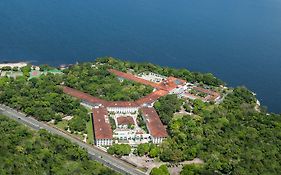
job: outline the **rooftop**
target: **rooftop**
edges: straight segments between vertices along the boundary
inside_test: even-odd
[[[96,104],[102,104],[107,107],[138,107],[143,105],[144,104],[150,104],[157,100],[161,97],[166,95],[170,92],[169,91],[184,83],[185,83],[185,81],[174,77],[170,77],[166,80],[160,83],[154,83],[144,79],[137,77],[134,75],[130,73],[126,73],[112,69],[109,69],[108,71],[118,76],[123,78],[141,83],[147,85],[151,86],[157,89],[157,90],[135,101],[108,101],[95,97],[92,96],[83,92],[64,86],[63,89],[64,93],[68,94],[77,98]]]
[[[108,71],[116,75],[117,76],[124,78],[128,80],[130,80],[143,84],[159,89],[160,89],[164,88],[160,85],[156,83],[140,78],[130,73],[127,73],[123,72],[113,69],[109,69]]]
[[[130,73],[127,73],[123,72],[113,69],[109,69],[108,71],[116,75],[117,76],[130,80],[143,84],[153,87],[157,89],[163,90],[170,91],[175,88],[179,85],[182,85],[187,81],[173,77],[169,77],[165,80],[159,83],[155,83],[136,76]]]
[[[63,86],[63,92],[69,95],[88,102],[95,104],[101,104],[107,107],[138,107],[144,104],[152,103],[161,97],[167,95],[168,93],[168,91],[162,90],[157,90],[144,97],[143,97],[136,101],[108,101],[95,97],[83,92],[69,87]]]
[[[167,79],[160,83],[160,84],[162,87],[162,89],[164,89],[168,91],[170,91],[176,88],[181,85],[185,84],[186,82],[185,80],[179,79],[171,76],[167,78]]]
[[[79,99],[84,100],[91,103],[96,104],[105,104],[106,102],[106,101],[99,98],[95,97],[83,92],[69,87],[63,86],[63,92],[71,96],[75,97]]]
[[[122,117],[118,117],[117,120],[118,125],[134,125],[135,124],[133,118],[129,116],[120,116]]]
[[[96,139],[111,139],[113,138],[111,126],[109,121],[107,109],[104,107],[100,107],[98,108],[94,108],[92,109],[93,113],[92,118],[93,116],[93,124],[95,136]]]
[[[157,113],[153,107],[141,107],[144,104],[150,104],[156,101],[161,97],[166,95],[172,90],[185,83],[185,81],[174,77],[169,77],[165,80],[159,83],[155,83],[138,77],[130,73],[126,73],[112,69],[109,69],[108,71],[120,77],[147,85],[151,86],[157,89],[157,90],[144,97],[141,98],[135,101],[107,101],[90,95],[75,89],[63,86],[63,91],[67,94],[85,101],[95,104],[102,104],[103,107],[93,108],[93,122],[95,135],[96,139],[113,139],[111,126],[109,122],[107,107],[139,107],[145,120],[148,129],[151,136],[156,137],[167,137],[168,135],[166,130],[159,117]],[[135,120],[131,117],[122,116],[117,118],[118,125],[133,125]]]
[[[153,107],[144,107],[140,109],[142,110],[141,111],[143,116],[146,121],[147,126],[150,133],[153,137],[167,137],[168,135],[166,130],[159,117],[157,113]]]
[[[144,104],[150,104],[154,102],[159,99],[159,98],[168,94],[170,92],[163,90],[157,90],[153,92],[148,95],[137,100],[136,103],[140,105],[140,106]]]
[[[193,87],[193,89],[194,89],[201,92],[214,96],[220,96],[220,94],[214,91],[207,89],[206,89],[199,87]]]
[[[205,100],[209,101],[213,101],[217,99],[219,96],[220,98],[220,93],[218,93],[214,91],[207,89],[206,89],[199,87],[193,87],[193,89],[203,93],[208,94],[207,98],[206,96],[205,99]]]

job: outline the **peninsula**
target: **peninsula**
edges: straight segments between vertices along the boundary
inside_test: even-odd
[[[48,65],[37,66],[28,64],[21,66],[2,66],[0,82],[0,102],[4,109],[12,108],[37,121],[47,128],[52,128],[78,141],[99,150],[104,157],[97,157],[101,162],[119,172],[133,174],[140,173],[161,174],[225,174],[229,173],[238,174],[277,174],[281,171],[279,151],[281,147],[279,136],[281,132],[281,115],[268,113],[265,108],[261,107],[253,92],[244,87],[230,88],[222,81],[209,73],[192,72],[185,69],[178,69],[163,67],[149,63],[135,63],[107,57],[99,58],[92,62],[79,63],[56,68]],[[124,166],[122,170],[117,169],[114,161],[121,161],[119,165]],[[40,135],[44,137],[55,137],[51,135],[46,136],[45,131],[39,130]],[[23,145],[16,145],[17,149],[24,150],[29,149]],[[5,163],[1,167],[6,173],[10,173],[4,166],[10,166]],[[106,169],[101,168],[97,165],[98,170],[113,173]],[[6,122],[5,118],[1,116],[1,121]],[[25,154],[25,151],[21,151],[17,154]],[[131,166],[137,170],[133,172]]]

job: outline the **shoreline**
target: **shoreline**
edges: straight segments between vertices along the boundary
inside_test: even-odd
[[[16,67],[21,68],[29,64],[33,65],[31,66],[36,66],[36,64],[30,64],[35,61],[16,61],[10,60],[12,61],[4,60],[4,61],[0,61],[0,69],[7,66],[12,67],[10,68]],[[77,63],[69,64],[68,63],[56,65],[54,67],[58,68],[59,69],[64,69],[70,66],[78,63],[78,61],[75,62]],[[258,104],[257,104],[260,108],[261,104],[261,99],[258,99]],[[253,95],[255,95],[257,99],[257,94],[256,93],[252,91]],[[269,110],[271,111],[269,113],[273,112],[278,113],[280,112],[273,111]],[[48,65],[51,65],[49,64],[45,63]]]
[[[0,68],[7,67],[12,67],[10,68],[16,67],[20,68],[25,66],[28,65],[29,62],[22,61],[16,62],[11,61],[9,62],[3,61],[5,62],[0,62]]]

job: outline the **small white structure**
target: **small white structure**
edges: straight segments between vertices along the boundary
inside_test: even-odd
[[[159,83],[166,79],[168,77],[166,77],[162,75],[151,72],[144,72],[138,75],[140,78],[156,83]]]

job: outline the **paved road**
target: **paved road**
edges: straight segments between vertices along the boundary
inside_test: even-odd
[[[26,115],[22,113],[12,109],[6,106],[0,105],[0,114],[2,114],[18,121],[36,130],[43,129],[45,129],[50,132],[54,134],[56,134],[68,139],[73,142],[86,149],[87,150],[90,157],[91,158],[100,162],[118,172],[123,173],[121,174],[138,175],[145,175],[145,173],[137,169],[133,166],[119,159],[114,157],[99,149],[93,146],[91,146],[77,139],[72,137],[69,135],[42,122],[40,122],[30,117],[26,117]]]

